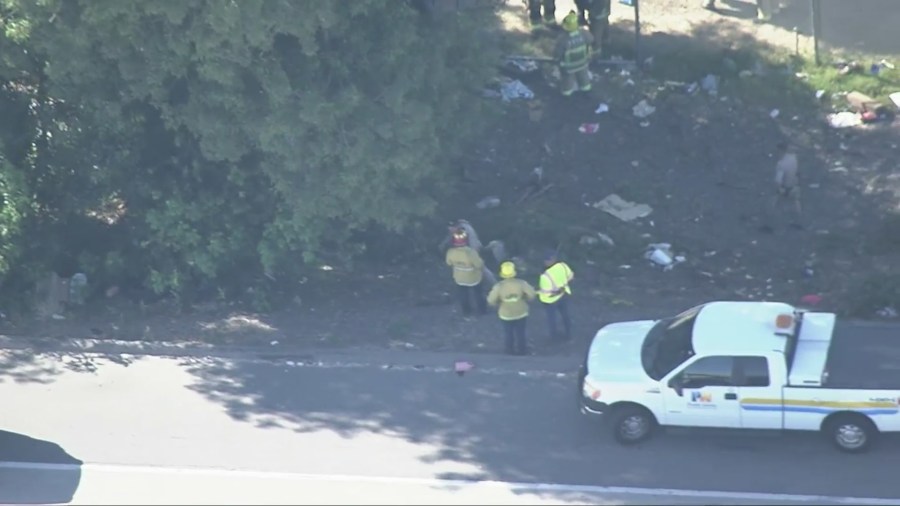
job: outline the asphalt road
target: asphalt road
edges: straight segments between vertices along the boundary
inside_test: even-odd
[[[301,503],[442,504],[764,504],[850,502],[863,498],[900,498],[896,472],[900,459],[900,444],[890,439],[870,454],[846,457],[813,436],[704,433],[672,431],[636,448],[621,448],[596,424],[579,416],[574,408],[572,359],[480,357],[473,370],[460,378],[449,369],[458,357],[437,354],[366,352],[293,356],[236,354],[217,358],[197,356],[166,357],[45,350],[38,354],[25,350],[3,351],[0,363],[0,503],[146,504]],[[900,503],[896,500],[867,501],[871,504]]]

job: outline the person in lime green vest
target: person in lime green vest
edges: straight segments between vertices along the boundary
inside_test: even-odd
[[[545,306],[551,340],[563,340],[567,341],[571,339],[571,321],[568,309],[568,300],[572,293],[570,284],[574,277],[573,271],[566,263],[559,260],[556,251],[547,253],[545,260],[546,270],[540,275],[538,294],[540,302]],[[563,331],[562,336],[557,332],[556,321],[557,315],[562,319]]]
[[[529,301],[535,300],[536,294],[535,289],[526,281],[516,278],[515,263],[507,261],[500,265],[500,280],[491,290],[487,298],[487,303],[498,308],[498,315],[503,325],[505,338],[505,350],[507,354],[516,355],[528,355],[528,349],[525,330],[527,318],[529,314]]]

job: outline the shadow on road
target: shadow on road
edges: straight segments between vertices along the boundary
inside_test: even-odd
[[[61,504],[70,502],[79,486],[81,475],[80,466],[84,463],[69,454],[58,444],[7,431],[0,431],[0,504]]]
[[[489,374],[479,369],[460,377],[447,370],[434,372],[425,367],[329,367],[301,366],[275,359],[270,362],[236,360],[195,366],[191,372],[200,380],[191,388],[222,406],[231,417],[265,430],[296,432],[300,444],[314,454],[315,468],[387,476],[410,476],[468,481],[495,480],[518,483],[548,483],[638,487],[863,496],[890,494],[890,490],[868,488],[863,484],[891,473],[889,463],[897,450],[897,442],[892,438],[848,469],[846,459],[814,434],[802,435],[671,432],[638,447],[622,447],[614,443],[599,423],[579,416],[575,407],[575,389],[572,377],[507,374]],[[566,489],[538,491],[541,495],[566,502]],[[842,477],[826,483],[810,482],[806,474]],[[728,472],[711,474],[709,469],[728,468]]]
[[[57,376],[67,370],[82,373],[95,373],[102,363],[111,363],[126,367],[136,360],[143,358],[137,355],[126,355],[119,353],[97,353],[70,351],[56,351],[49,349],[47,344],[35,346],[35,342],[26,342],[29,347],[0,349],[0,383],[7,381],[18,383],[29,383],[48,384],[53,382]]]

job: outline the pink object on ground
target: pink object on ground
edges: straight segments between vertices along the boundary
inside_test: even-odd
[[[803,296],[800,300],[800,302],[805,305],[815,306],[822,302],[822,297],[818,295],[812,294]]]

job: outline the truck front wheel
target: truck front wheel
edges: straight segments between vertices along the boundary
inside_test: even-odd
[[[835,416],[825,424],[825,433],[839,450],[848,453],[862,453],[869,449],[878,434],[877,427],[865,416],[853,414],[841,414]]]
[[[624,445],[630,445],[638,443],[647,439],[651,436],[655,425],[655,421],[652,415],[645,409],[633,406],[626,406],[614,410],[611,418],[613,435],[617,442]]]

